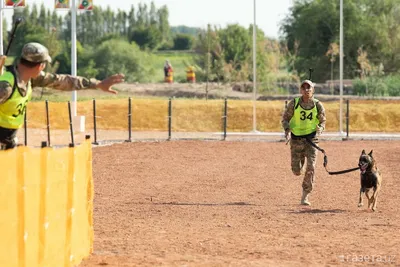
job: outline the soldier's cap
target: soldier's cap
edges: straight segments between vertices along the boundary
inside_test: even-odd
[[[314,88],[315,85],[312,81],[308,80],[304,80],[301,84],[300,88],[305,84],[307,84],[311,87],[309,88]]]
[[[26,60],[33,63],[40,63],[47,62],[51,63],[52,60],[46,47],[39,43],[33,42],[32,42],[25,44],[24,47],[23,46],[22,51],[21,57]]]

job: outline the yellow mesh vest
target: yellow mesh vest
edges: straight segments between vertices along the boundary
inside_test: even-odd
[[[26,108],[27,103],[31,98],[32,92],[31,83],[29,82],[27,86],[27,92],[26,96],[21,96],[20,92],[15,84],[15,78],[13,73],[9,71],[5,71],[0,77],[0,81],[4,81],[8,82],[13,89],[12,95],[10,97],[6,102],[0,105],[0,127],[10,129],[18,129],[23,125],[24,121],[24,116]]]
[[[297,136],[301,136],[310,134],[316,131],[319,121],[317,117],[318,113],[316,105],[318,101],[317,99],[314,99],[314,107],[309,110],[304,109],[299,105],[300,97],[296,98],[294,103],[295,107],[294,113],[292,118],[290,121],[290,128],[292,133]]]

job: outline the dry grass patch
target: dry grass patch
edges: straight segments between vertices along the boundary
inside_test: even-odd
[[[224,100],[204,100],[174,99],[172,103],[172,127],[173,131],[213,132],[222,130],[224,104]],[[365,132],[398,132],[400,128],[400,115],[399,102],[393,101],[382,101],[350,101],[350,131]],[[166,131],[168,127],[168,99],[132,99],[132,129],[138,131]],[[128,128],[128,99],[118,99],[114,100],[96,100],[97,120],[97,128],[102,129],[124,130]],[[252,130],[253,116],[253,101],[237,100],[228,100],[228,114],[227,127],[228,131],[242,131],[246,132]],[[261,131],[281,131],[281,117],[284,110],[284,101],[258,101],[256,105],[257,129]],[[50,118],[50,127],[54,129],[68,129],[69,125],[68,107],[67,102],[49,102]],[[28,128],[42,128],[46,127],[45,101],[41,102],[32,102],[28,104]],[[324,104],[327,116],[327,131],[337,131],[339,127],[339,102],[328,102]],[[80,101],[78,105],[78,115],[86,115],[86,128],[93,129],[93,101]],[[344,111],[343,118],[345,124],[345,117],[346,107],[344,102]]]

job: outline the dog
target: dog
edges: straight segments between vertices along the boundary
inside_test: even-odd
[[[368,209],[372,209],[372,211],[376,211],[378,192],[380,191],[382,182],[382,175],[380,171],[377,166],[375,159],[373,157],[373,150],[371,150],[369,154],[366,154],[365,150],[363,150],[360,156],[358,165],[361,173],[360,176],[361,185],[360,192],[358,207],[363,207],[363,194],[364,192],[368,200]],[[372,196],[369,195],[369,192],[372,192]]]

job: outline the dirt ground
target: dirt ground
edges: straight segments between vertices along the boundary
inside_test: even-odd
[[[93,165],[95,193],[94,206],[94,224],[95,234],[94,253],[81,263],[81,267],[98,266],[354,266],[374,265],[379,266],[400,266],[399,242],[400,238],[400,212],[398,186],[399,181],[400,141],[321,141],[320,146],[326,150],[328,157],[328,170],[335,171],[356,167],[362,149],[372,150],[383,175],[383,185],[378,202],[378,210],[373,212],[357,207],[359,190],[359,171],[341,175],[329,175],[322,166],[323,155],[319,153],[315,188],[310,199],[312,207],[299,206],[302,178],[294,176],[290,170],[288,146],[281,142],[185,141],[164,141],[160,142],[134,142],[93,148]]]

